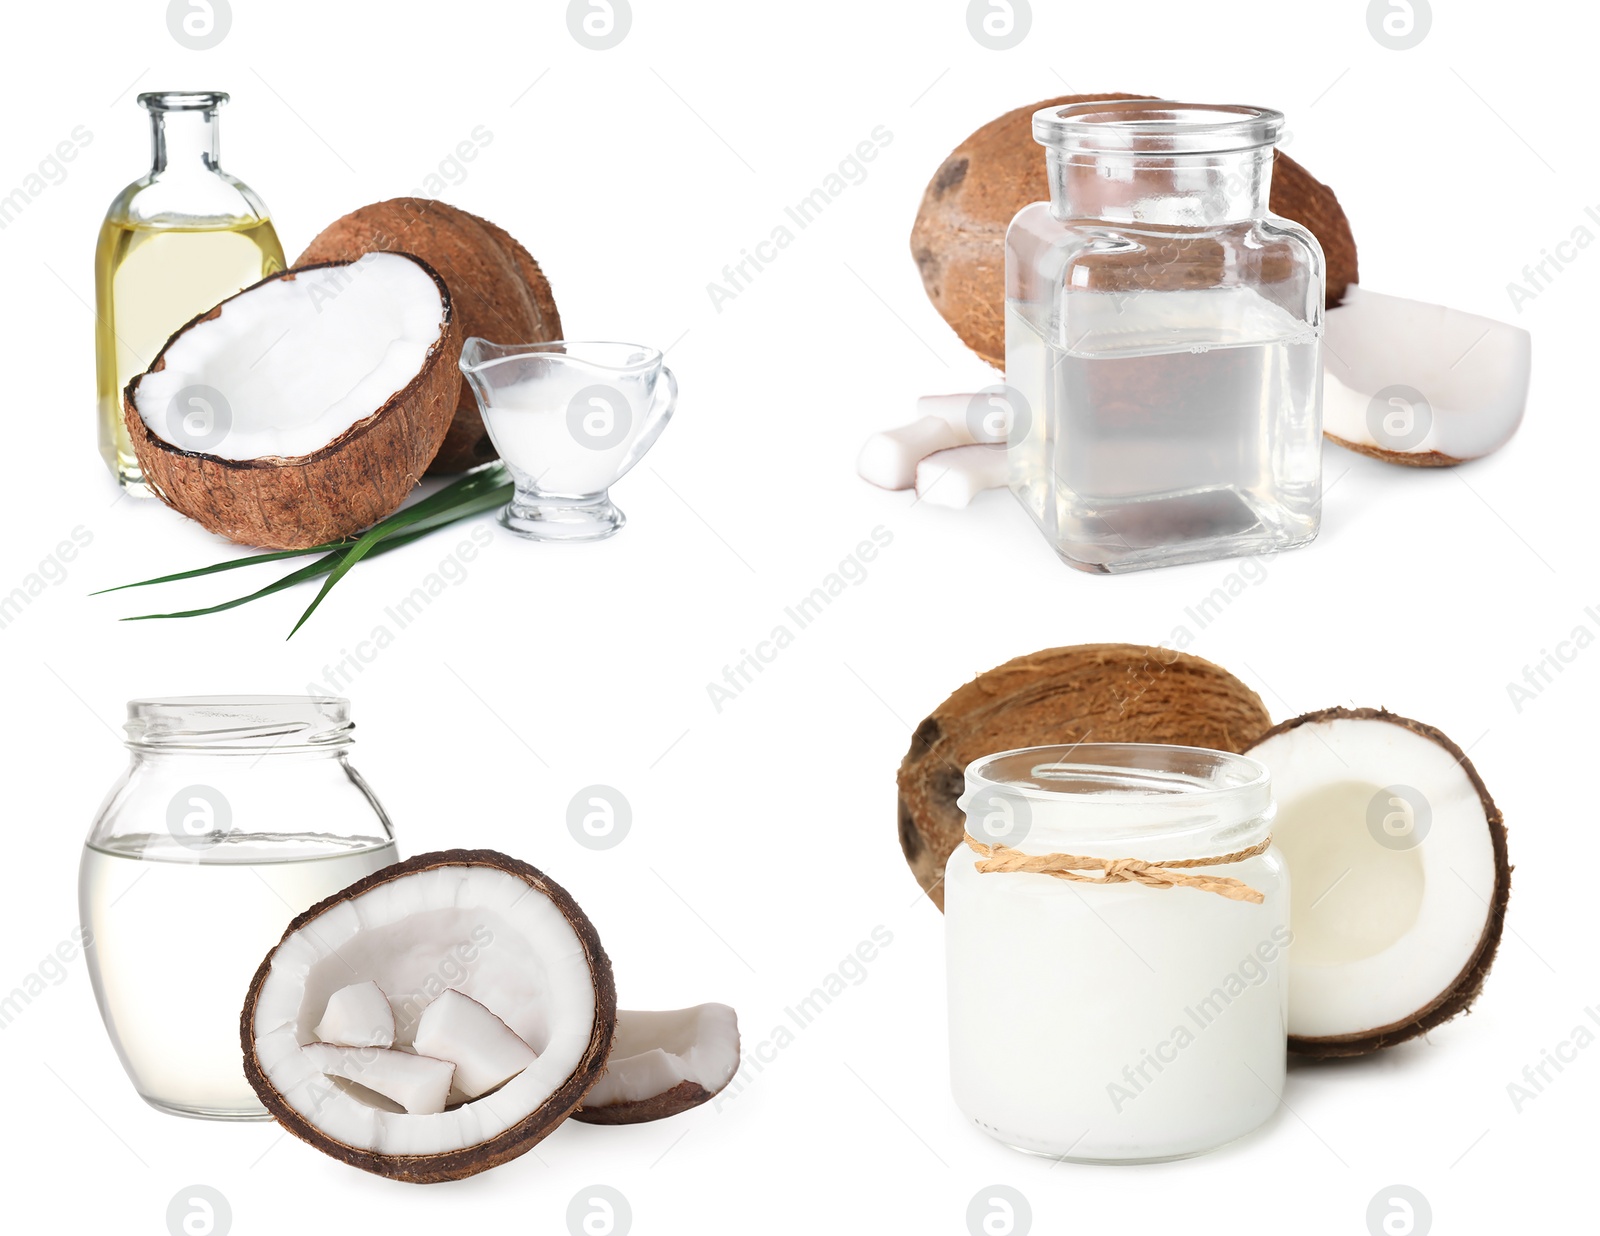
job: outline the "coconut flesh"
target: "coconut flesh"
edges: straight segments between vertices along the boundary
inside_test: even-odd
[[[1466,1009],[1477,996],[1499,943],[1510,880],[1503,820],[1474,768],[1461,749],[1434,728],[1377,710],[1330,709],[1277,725],[1246,753],[1269,768],[1277,809],[1274,837],[1288,864],[1292,888],[1288,1026],[1291,1050],[1322,1056],[1358,1055],[1417,1036]]]
[[[305,456],[325,447],[380,407],[417,376],[446,319],[443,299],[433,279],[417,261],[393,254],[374,254],[350,266],[314,268],[289,279],[273,280],[230,302],[226,311],[180,334],[165,351],[165,367],[141,381],[134,403],[148,430],[177,448],[235,461]],[[226,401],[226,427],[204,416],[168,415],[181,391],[197,385],[218,391]]]
[[[453,1082],[454,1093],[463,1098],[477,1098],[517,1076],[538,1058],[535,1050],[485,1005],[455,989],[446,990],[425,1007],[418,1019],[412,1045],[417,1053],[451,1061],[455,1067]]]
[[[414,1053],[383,1048],[342,1046],[326,1042],[306,1044],[302,1050],[310,1064],[327,1077],[343,1079],[361,1087],[367,1101],[385,1110],[421,1114],[442,1113],[450,1098],[456,1067],[452,1062]]]
[[[692,1008],[663,1011],[619,1011],[606,1073],[588,1093],[574,1119],[591,1123],[636,1123],[672,1115],[710,1100],[732,1080],[740,1063],[740,1041],[735,1010],[723,1004],[703,1004]]]
[[[460,338],[446,287],[432,269],[410,255],[377,253],[350,263],[301,268],[274,275],[233,296],[175,333],[147,372],[128,385],[124,418],[147,482],[167,504],[231,540],[263,547],[300,549],[361,531],[397,508],[420,478],[449,430],[457,385]]]
[[[1521,328],[1462,311],[1373,292],[1352,285],[1342,305],[1327,311],[1323,341],[1325,434],[1340,445],[1392,462],[1421,466],[1449,465],[1482,457],[1500,448],[1511,438],[1523,419],[1531,372],[1531,335]]]
[[[371,980],[342,988],[330,997],[321,1020],[314,1032],[318,1041],[348,1047],[392,1047],[395,1041],[396,1027],[393,1011],[386,994]]]
[[[451,851],[412,858],[358,882],[299,916],[256,972],[241,1020],[247,1076],[268,1110],[293,1133],[335,1157],[381,1175],[421,1182],[468,1176],[525,1152],[571,1112],[604,1068],[616,1015],[611,966],[587,917],[561,888],[528,865],[490,851]],[[321,1041],[328,1032],[377,1039],[371,987],[382,993],[393,1017],[393,1046],[353,1046]]]

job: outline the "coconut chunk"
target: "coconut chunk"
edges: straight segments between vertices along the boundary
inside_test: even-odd
[[[936,451],[918,462],[915,473],[918,497],[931,505],[960,509],[969,506],[978,493],[988,489],[1003,488],[1008,482],[1008,462],[1005,450],[990,444],[973,444]]]
[[[946,421],[954,430],[960,443],[1006,444],[1016,411],[1013,401],[1021,396],[1002,386],[991,386],[980,391],[919,396],[915,403],[918,418],[932,416]]]
[[[353,1047],[391,1047],[395,1044],[396,1028],[393,1010],[387,997],[375,982],[368,981],[341,988],[330,997],[322,1018],[315,1030],[316,1038],[324,1043]]]
[[[486,1006],[456,990],[447,990],[424,1009],[417,1025],[413,1043],[417,1051],[454,1062],[456,1070],[455,1086],[467,1098],[477,1097],[497,1087],[524,1070],[537,1058],[537,1053]]]
[[[1482,457],[1500,448],[1511,438],[1523,419],[1531,373],[1531,335],[1518,327],[1474,314],[1374,292],[1352,284],[1340,306],[1327,312],[1323,341],[1325,434],[1338,444],[1387,461],[1415,466],[1446,466]]]
[[[864,444],[857,461],[858,476],[870,483],[885,489],[900,490],[911,488],[916,482],[918,463],[933,452],[971,442],[971,435],[962,424],[938,415],[926,415],[907,425],[874,434]]]
[[[1479,993],[1498,946],[1511,885],[1505,828],[1499,811],[1465,752],[1435,728],[1381,710],[1337,708],[1305,715],[1272,728],[1246,753],[1268,768],[1278,809],[1273,834],[1290,870],[1292,897],[1288,1032],[1290,1050],[1317,1056],[1359,1055],[1420,1035],[1468,1008]]]
[[[410,1114],[436,1114],[445,1110],[455,1068],[450,1062],[394,1049],[378,1047],[351,1047],[322,1042],[304,1045],[302,1051],[313,1067],[328,1076],[338,1077],[358,1084],[394,1102]]]
[[[723,1004],[710,1003],[684,1009],[665,1011],[620,1011],[606,1072],[586,1096],[574,1118],[585,1122],[611,1124],[638,1123],[668,1117],[706,1102],[722,1090],[736,1074],[740,1060],[740,1041],[735,1010]]]

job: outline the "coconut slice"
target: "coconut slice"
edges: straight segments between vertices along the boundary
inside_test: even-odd
[[[444,1112],[456,1066],[447,1061],[393,1049],[372,1047],[350,1047],[318,1042],[305,1045],[301,1051],[312,1067],[325,1075],[351,1081],[389,1100],[409,1114],[433,1114]]]
[[[1501,936],[1511,877],[1503,819],[1473,765],[1460,748],[1437,729],[1381,710],[1335,708],[1299,717],[1275,727],[1247,752],[1270,770],[1278,812],[1273,835],[1289,866],[1293,891],[1288,1030],[1290,1050],[1314,1056],[1360,1055],[1416,1037],[1469,1008],[1481,989]]]
[[[418,856],[366,877],[298,916],[255,973],[240,1018],[246,1075],[267,1110],[292,1133],[333,1157],[379,1175],[412,1182],[429,1182],[469,1176],[525,1153],[568,1115],[603,1071],[616,1018],[612,970],[592,924],[567,893],[535,868],[493,851],[454,850]],[[353,1087],[330,1090],[323,1071],[305,1052],[333,994],[352,981],[376,983],[389,997],[396,1014],[398,1047],[411,1047],[452,1026],[450,990],[479,1004],[538,1055],[496,1090],[435,1113],[394,1112]],[[475,1063],[486,1049],[479,1030],[455,1031],[458,1053]],[[439,1027],[427,1024],[429,1008],[446,998],[446,1014]]]
[[[399,507],[437,452],[451,423],[457,391],[460,340],[446,286],[429,266],[408,254],[374,253],[355,262],[321,264],[280,272],[231,297],[179,330],[125,393],[125,421],[147,482],[167,504],[231,540],[260,547],[301,548],[339,539],[376,522]]]
[[[1446,466],[1481,457],[1501,448],[1513,435],[1523,419],[1531,372],[1531,336],[1525,330],[1478,315],[1351,287],[1340,306],[1327,312],[1324,339],[1324,433],[1338,444],[1389,462],[1421,467]]]
[[[610,1056],[605,1074],[588,1093],[573,1119],[598,1124],[631,1124],[663,1119],[704,1103],[721,1091],[736,1074],[740,1060],[740,1041],[735,1011],[729,1006],[713,1003],[672,1011],[619,1011]]]
[[[455,1062],[455,1089],[468,1098],[476,1098],[519,1074],[536,1059],[537,1053],[503,1021],[482,1004],[454,989],[445,991],[422,1011],[412,1044],[417,1052]]]
[[[330,997],[323,1015],[314,1032],[318,1040],[324,1043],[352,1047],[390,1047],[395,1043],[396,1025],[392,1008],[386,996],[376,983],[369,981],[344,987]]]

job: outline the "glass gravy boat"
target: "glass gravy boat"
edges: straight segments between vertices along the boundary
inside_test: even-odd
[[[678,387],[659,350],[630,343],[569,341],[504,346],[471,336],[464,344],[459,365],[475,394],[486,427],[516,486],[512,502],[501,512],[500,522],[517,534],[545,541],[591,541],[611,536],[626,523],[626,515],[609,500],[608,489],[636,464],[657,438],[673,412]]]

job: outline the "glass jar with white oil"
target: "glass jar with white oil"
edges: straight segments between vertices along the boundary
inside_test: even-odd
[[[958,845],[947,863],[945,904],[951,1080],[957,1104],[972,1123],[1010,1147],[1076,1162],[1149,1162],[1191,1156],[1226,1144],[1264,1123],[1278,1107],[1286,1070],[1289,891],[1286,866],[1270,840],[1274,810],[1267,771],[1245,757],[1195,748],[1136,744],[1083,744],[1007,751],[977,761],[966,769],[966,844]]]

